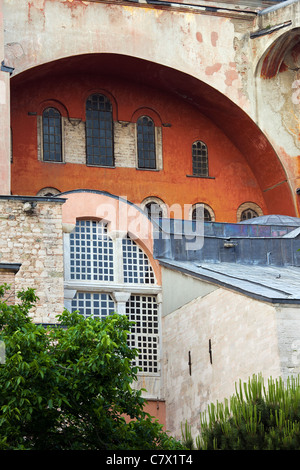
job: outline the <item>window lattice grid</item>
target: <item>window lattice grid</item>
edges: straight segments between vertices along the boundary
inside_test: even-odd
[[[113,145],[113,127],[112,106],[109,100],[106,96],[99,94],[94,94],[87,99],[86,106],[86,141],[87,163],[92,165],[107,166],[114,166]]]
[[[153,270],[150,264],[147,256],[138,246],[134,241],[128,237],[122,240],[123,258],[123,269],[124,281],[125,283],[144,284],[155,284],[155,278]]]
[[[193,209],[192,214],[192,220],[201,220],[203,218],[205,222],[208,222],[212,220],[210,212],[205,208],[203,209],[203,217],[202,215],[202,209],[198,209],[197,207]]]
[[[77,221],[74,232],[70,234],[70,277],[72,280],[93,281],[114,281],[113,248],[113,241],[108,237],[106,224],[101,222],[86,220]]]
[[[131,328],[131,332],[128,337],[128,345],[132,348],[138,349],[139,353],[133,364],[137,366],[145,373],[150,373],[154,374],[159,372],[159,331],[158,308],[155,296],[132,295],[126,305],[126,313],[130,321],[136,322]]]
[[[258,217],[258,213],[252,209],[250,208],[245,210],[244,210],[241,215],[241,221],[246,220],[247,220]]]
[[[154,202],[149,202],[145,207],[145,211],[150,218],[153,219],[158,218],[162,218],[163,216],[163,210],[159,204]]]
[[[140,168],[155,169],[156,167],[155,136],[155,129],[154,122],[148,116],[143,116],[137,120],[137,139],[138,161],[138,167]]]
[[[193,175],[198,176],[208,176],[208,152],[207,147],[205,143],[201,141],[198,141],[193,143],[192,150],[192,159],[193,171]]]
[[[53,108],[48,108],[43,111],[42,119],[43,131],[43,160],[45,161],[62,162],[62,137],[61,118],[61,114],[57,109]]]
[[[72,312],[77,311],[86,318],[90,317],[102,319],[116,312],[116,307],[114,302],[110,295],[106,293],[99,293],[77,292],[76,296],[72,300],[71,308]]]

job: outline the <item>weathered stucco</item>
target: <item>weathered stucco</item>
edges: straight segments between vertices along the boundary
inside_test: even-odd
[[[218,5],[219,10],[207,10],[196,0],[191,6],[183,3],[180,7],[139,3],[132,5],[112,2],[72,0],[19,0],[17,9],[13,0],[3,0],[4,26],[5,64],[14,68],[12,79],[22,72],[60,59],[88,54],[112,54],[140,59],[184,73],[208,85],[226,97],[254,120],[269,140],[284,167],[285,176],[277,174],[273,165],[265,171],[268,175],[260,184],[268,199],[268,204],[286,197],[281,185],[287,185],[292,195],[294,210],[298,211],[298,202],[296,192],[299,182],[298,157],[299,129],[298,80],[296,71],[287,71],[278,79],[267,79],[260,77],[259,72],[265,56],[272,45],[278,38],[299,26],[299,1],[262,15],[254,8],[246,7],[242,10],[229,4]],[[257,149],[261,147],[259,159],[265,154],[264,166],[270,163],[269,151],[264,151],[263,137],[256,135],[249,128],[242,132]],[[163,71],[159,78],[170,90],[176,88],[176,94],[194,102],[193,87],[186,89],[177,87]],[[224,107],[224,116],[220,118],[227,131],[238,137],[239,131],[235,127],[229,130],[230,115],[232,126],[236,126],[236,119]],[[8,115],[4,113],[5,125],[5,142],[4,174],[9,175],[8,156],[9,152],[7,126]],[[242,140],[236,143],[243,147],[251,159],[254,151]],[[266,28],[267,33],[254,35]],[[223,116],[221,102],[219,116]],[[270,210],[276,210],[276,204]],[[209,112],[209,104],[205,107]]]
[[[5,31],[6,59],[15,69],[15,74],[34,66],[73,55],[89,53],[117,53],[150,60],[188,73],[213,86],[244,108],[250,107],[246,97],[241,95],[241,75],[236,71],[234,41],[236,37],[242,37],[251,26],[252,18],[243,20],[243,25],[236,31],[231,18],[203,15],[193,12],[175,11],[152,7],[146,4],[132,6],[100,2],[38,0],[30,2],[19,0],[17,10],[12,1],[5,0]]]

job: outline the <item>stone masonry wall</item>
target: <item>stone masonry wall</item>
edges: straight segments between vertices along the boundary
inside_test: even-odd
[[[9,271],[5,269],[0,269],[0,285],[6,284],[10,286],[10,288],[5,294],[3,299],[8,305],[13,304],[14,304],[15,300],[15,273],[11,271]]]
[[[28,212],[24,211],[28,202],[28,198],[9,196],[0,196],[0,263],[21,263],[21,268],[15,276],[15,292],[28,288],[34,288],[39,299],[36,306],[31,313],[36,322],[50,323],[55,322],[55,317],[63,312],[63,246],[61,213],[63,200],[51,200],[39,198],[31,198],[31,202],[36,204],[33,210]]]
[[[173,436],[181,437],[181,423],[188,422],[195,438],[199,433],[200,421],[199,414],[207,409],[208,404],[228,398],[235,392],[235,384],[240,379],[245,382],[254,374],[262,373],[264,379],[281,376],[281,363],[279,355],[275,307],[227,290],[220,288],[205,296],[197,298],[163,318],[163,364],[167,422],[166,426]],[[209,352],[211,344],[211,356]]]

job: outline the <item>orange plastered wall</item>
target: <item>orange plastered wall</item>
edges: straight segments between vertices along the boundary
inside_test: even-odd
[[[201,202],[212,207],[217,221],[236,222],[236,211],[240,204],[249,201],[257,203],[266,214],[267,209],[262,192],[252,171],[243,155],[217,126],[194,107],[173,94],[164,93],[159,90],[113,77],[98,76],[88,73],[73,75],[62,75],[39,79],[32,79],[14,86],[13,80],[11,95],[12,103],[11,112],[13,143],[12,194],[25,195],[36,195],[38,191],[45,187],[55,187],[61,192],[76,189],[94,189],[125,197],[130,201],[139,204],[147,197],[152,196],[160,197],[169,207],[181,207],[184,215],[183,205]],[[37,115],[41,114],[43,108],[50,103],[56,103],[64,116],[85,120],[85,101],[89,94],[97,91],[108,95],[113,103],[114,121],[135,122],[141,109],[145,114],[147,108],[154,119],[156,125],[162,128],[163,169],[159,171],[138,170],[134,168],[101,168],[72,163],[51,163],[39,161],[37,146]],[[199,178],[188,176],[192,174],[192,143],[196,140],[203,140],[208,148],[210,178]]]

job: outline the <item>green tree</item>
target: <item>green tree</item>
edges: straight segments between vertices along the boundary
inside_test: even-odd
[[[201,414],[201,435],[196,438],[195,443],[191,433],[191,429],[187,424],[182,428],[183,442],[187,447],[208,450],[300,450],[300,380],[299,376],[288,378],[285,383],[282,378],[275,379],[269,378],[266,385],[261,375],[254,375],[245,383],[240,382],[236,386],[235,394],[221,403],[211,404],[206,412]]]
[[[127,336],[131,325],[126,316],[113,315],[102,321],[95,319],[84,319],[80,314],[64,311],[58,319],[59,324],[48,328],[34,323],[30,317],[30,311],[37,299],[33,288],[18,293],[18,304],[9,306],[3,299],[8,286],[4,285],[0,289],[0,339],[5,346],[5,359],[0,366],[0,450],[16,449],[37,450],[73,450],[168,449],[179,448],[180,444],[162,430],[162,426],[143,410],[145,403],[140,391],[134,390],[131,385],[136,378],[138,370],[131,364],[138,352],[129,348],[127,344]]]

